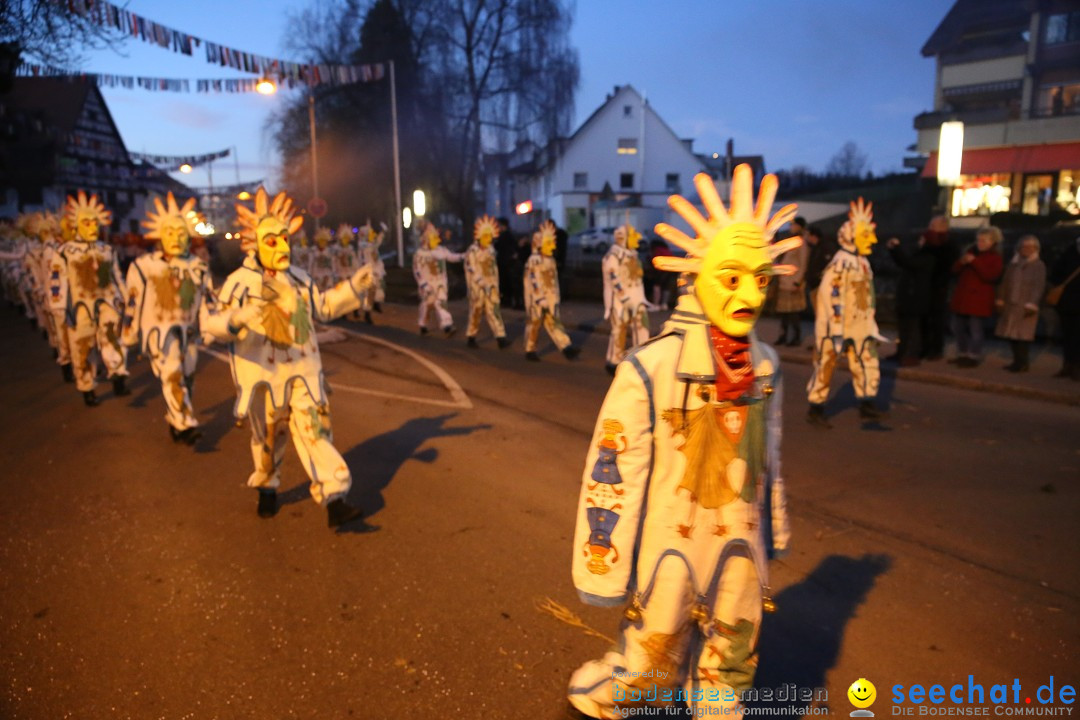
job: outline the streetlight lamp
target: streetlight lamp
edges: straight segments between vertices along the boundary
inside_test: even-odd
[[[964,123],[959,121],[943,122],[940,129],[937,171],[937,179],[939,185],[946,188],[946,197],[945,208],[947,214],[954,215],[953,188],[960,185],[964,134]]]
[[[184,174],[190,174],[193,169],[191,164],[185,162],[178,167],[179,171]]]
[[[426,212],[426,200],[424,192],[418,188],[413,194],[413,206],[414,212],[417,217],[423,217]]]
[[[277,85],[269,76],[263,76],[258,79],[255,86],[256,91],[260,94],[267,95],[273,95],[277,90]]]
[[[402,211],[402,222],[404,229],[410,229],[412,222],[412,212],[409,207],[405,207]]]

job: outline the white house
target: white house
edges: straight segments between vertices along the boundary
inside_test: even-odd
[[[571,233],[590,227],[616,226],[628,218],[637,228],[651,228],[656,222],[673,220],[665,202],[673,192],[697,200],[691,177],[700,172],[710,172],[703,158],[693,153],[691,139],[680,139],[631,85],[616,86],[612,95],[568,138],[559,138],[542,149],[525,143],[505,157],[506,179],[488,179],[485,195],[486,211],[506,215],[511,208],[518,209],[511,225],[524,231],[543,219],[550,218]]]

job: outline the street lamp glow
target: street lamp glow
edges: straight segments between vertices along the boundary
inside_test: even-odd
[[[942,123],[940,131],[937,172],[938,184],[942,186],[953,187],[960,185],[961,166],[963,149],[964,129],[963,122],[955,121]]]
[[[237,199],[244,201],[250,200],[252,196],[251,196],[250,192],[246,191],[247,190],[243,190],[237,195]]]
[[[521,215],[527,214],[531,212],[533,208],[532,200],[527,200],[519,203],[515,206],[515,210],[516,214]]]
[[[184,174],[191,174],[193,167],[188,163],[184,163],[179,166],[179,171]]]
[[[409,207],[405,207],[402,211],[402,219],[404,229],[410,229],[412,222],[412,212]]]
[[[424,192],[418,188],[413,194],[413,203],[414,213],[416,217],[423,217],[426,212],[426,200]]]
[[[270,77],[261,77],[257,82],[255,88],[258,93],[265,95],[271,95],[277,92],[277,85]]]

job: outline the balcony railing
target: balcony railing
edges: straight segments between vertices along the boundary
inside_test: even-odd
[[[1006,107],[979,110],[961,111],[933,111],[921,113],[915,117],[914,126],[916,130],[920,130],[937,128],[944,122],[951,120],[958,120],[963,122],[967,125],[979,125],[1001,123],[1020,119],[1019,114]]]

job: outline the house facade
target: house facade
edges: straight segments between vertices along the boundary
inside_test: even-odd
[[[957,0],[922,49],[923,56],[936,58],[933,110],[918,115],[913,122],[918,135],[916,150],[928,159],[923,169],[923,177],[935,177],[941,123],[956,120],[965,123],[960,185],[951,189],[946,205],[951,216],[981,222],[994,212],[1011,212],[1035,215],[1080,215],[1077,196],[1080,189],[1080,8],[1074,0]]]

